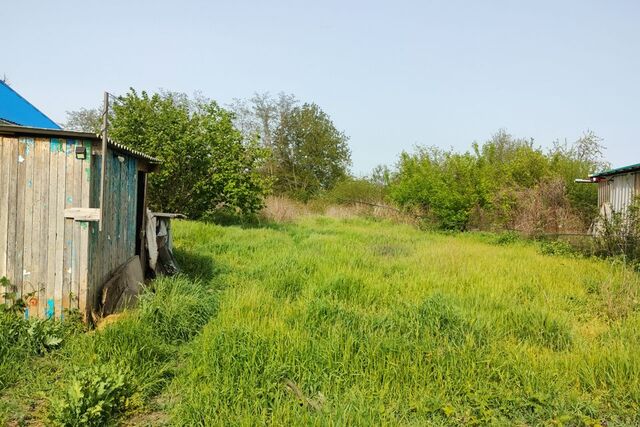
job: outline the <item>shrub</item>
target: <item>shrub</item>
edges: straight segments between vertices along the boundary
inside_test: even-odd
[[[327,192],[326,196],[332,203],[354,203],[359,202],[378,203],[382,203],[385,195],[385,189],[382,185],[374,183],[369,180],[362,178],[352,178],[350,177],[337,183],[334,188]]]
[[[601,215],[595,225],[596,237],[595,241],[597,254],[608,256],[620,256],[624,257],[625,261],[636,261],[640,260],[640,196],[624,212],[613,212],[609,215]]]
[[[401,153],[397,166],[397,171],[391,176],[388,190],[390,199],[405,209],[419,209],[428,222],[437,228],[456,230],[510,228],[530,234],[549,232],[559,233],[571,230],[581,231],[585,228],[584,217],[590,218],[597,199],[597,189],[593,186],[577,186],[572,181],[577,177],[586,175],[601,167],[600,156],[600,140],[589,132],[571,146],[557,145],[547,154],[540,147],[535,147],[532,140],[516,139],[504,131],[500,131],[482,145],[474,144],[472,152],[461,153],[430,147],[417,147],[414,153]]]
[[[512,219],[512,227],[530,236],[538,236],[547,233],[558,233],[577,232],[583,230],[583,225],[578,216],[575,214],[568,196],[566,183],[559,177],[549,177],[530,188],[526,188],[515,191],[515,206],[511,213]]]
[[[40,319],[34,318],[26,320],[20,311],[14,310],[16,304],[9,307],[0,304],[0,390],[18,379],[21,374],[21,369],[26,366],[30,357],[44,354],[60,347],[65,340],[71,335],[82,329],[75,320],[67,318],[64,322],[52,319]]]
[[[499,245],[507,245],[515,243],[521,240],[521,238],[519,234],[515,232],[511,231],[506,231],[508,232],[503,232],[498,234],[492,239],[492,243]]]
[[[577,253],[576,249],[569,243],[564,241],[558,240],[544,240],[540,242],[540,252],[545,255],[566,256],[576,255]]]
[[[49,416],[49,421],[55,426],[102,426],[114,423],[114,418],[135,406],[135,399],[132,387],[128,384],[122,371],[112,365],[99,365],[86,368],[75,372],[70,383],[61,397],[52,400]]]
[[[310,208],[302,203],[283,196],[268,196],[265,201],[265,206],[260,214],[261,218],[267,221],[284,222],[291,222],[302,216],[310,214]]]

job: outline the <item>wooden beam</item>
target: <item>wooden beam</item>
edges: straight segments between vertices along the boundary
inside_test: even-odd
[[[71,218],[77,221],[96,221],[100,221],[100,209],[94,208],[68,208],[64,210],[64,218]]]

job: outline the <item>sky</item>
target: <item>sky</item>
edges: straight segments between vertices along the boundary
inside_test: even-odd
[[[57,122],[65,122],[66,111],[99,105],[104,90],[120,95],[132,87],[153,92],[160,89],[191,93],[198,92],[227,106],[235,98],[250,98],[254,92],[293,93],[302,101],[317,103],[350,138],[354,175],[365,175],[377,164],[394,165],[401,151],[411,151],[417,145],[432,145],[466,152],[474,141],[483,142],[501,128],[517,137],[530,138],[546,149],[556,140],[573,142],[589,129],[604,139],[605,157],[616,167],[640,161],[640,1],[541,0],[521,1],[347,1],[261,1],[73,0],[45,1],[21,0],[3,4],[1,72],[15,89]]]

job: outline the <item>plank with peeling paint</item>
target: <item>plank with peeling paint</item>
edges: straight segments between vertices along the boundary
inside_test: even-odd
[[[22,297],[26,296],[23,291],[24,275],[24,242],[25,220],[25,193],[27,170],[26,147],[25,138],[19,138],[18,151],[17,187],[16,217],[15,236],[15,259],[14,282],[18,290],[18,295]]]
[[[0,206],[6,207],[8,205],[9,179],[9,146],[10,142],[6,138],[0,137],[0,165],[3,165],[0,168]],[[7,237],[7,222],[8,216],[7,209],[0,209],[0,277],[6,276]],[[2,295],[0,295],[0,304],[4,300]],[[5,289],[0,289],[3,294]]]
[[[73,260],[72,256],[73,252],[73,220],[65,218],[63,230],[64,235],[63,270],[62,295],[62,311],[70,309],[71,285],[73,269],[72,264]],[[73,207],[75,193],[74,192],[74,157],[73,159],[74,144],[73,140],[67,139],[65,147],[65,176],[64,209]]]
[[[81,233],[79,245],[79,250],[81,254],[79,268],[79,308],[85,319],[89,315],[87,302],[88,300],[88,279],[89,235],[89,222],[79,222]],[[91,189],[90,183],[91,175],[91,164],[90,159],[82,161],[81,168],[81,176],[82,196],[81,205],[83,209],[89,209],[90,205]],[[87,149],[87,152],[91,153],[91,143],[87,141],[83,143]]]
[[[49,147],[50,139],[42,139],[38,141],[37,150],[40,162],[39,173],[39,180],[38,184],[40,189],[37,203],[40,207],[39,224],[39,244],[40,254],[38,263],[39,305],[39,313],[40,317],[46,317],[47,305],[47,297],[46,293],[48,260],[48,234],[49,204],[48,204],[50,185],[49,179],[50,161],[50,152]]]
[[[7,208],[9,200],[9,188],[10,176],[9,176],[11,157],[10,159],[11,139],[0,137],[0,165],[3,165],[0,168],[0,206],[6,207],[0,210],[0,277],[7,277],[7,243],[8,221],[8,210]],[[8,290],[0,285],[0,304],[5,302],[4,295]]]
[[[41,220],[43,207],[41,200],[42,186],[41,177],[43,170],[42,147],[44,146],[42,137],[34,140],[32,151],[32,157],[31,190],[32,194],[31,205],[31,237],[28,241],[31,248],[31,255],[28,266],[28,271],[30,272],[29,281],[34,293],[34,304],[31,308],[31,314],[34,316],[39,316],[43,306],[42,302],[41,287],[42,282],[41,275],[41,252],[43,248],[43,243],[41,239],[41,232],[42,224]]]
[[[9,146],[5,156],[8,160],[8,175],[9,179],[8,183],[7,204],[7,244],[6,267],[6,275],[14,286],[16,283],[16,231],[18,198],[18,175],[19,155],[18,142],[17,138],[5,138],[5,142],[9,141]]]
[[[34,244],[33,240],[34,186],[33,182],[35,162],[35,142],[33,138],[22,138],[21,142],[24,144],[25,170],[24,199],[24,207],[22,214],[24,219],[23,230],[23,240],[22,244],[23,250],[23,264],[22,268],[23,274],[23,284],[22,288],[23,295],[29,295],[25,302],[29,303],[28,311],[37,310],[37,305],[33,305],[32,302],[37,304],[37,300],[34,299],[37,289],[36,285],[33,280],[33,271],[32,267]]]
[[[57,223],[58,219],[56,214],[58,203],[57,201],[59,185],[58,180],[58,158],[60,154],[60,144],[58,139],[52,137],[49,147],[49,184],[48,205],[47,244],[47,259],[46,288],[45,292],[47,304],[46,315],[48,317],[55,315],[55,294],[56,272],[56,247]]]
[[[80,269],[80,259],[83,254],[80,247],[81,233],[80,223],[74,220],[72,236],[73,240],[72,253],[72,260],[71,264],[72,272],[71,288],[70,293],[72,296],[70,299],[70,307],[74,309],[79,309],[79,299],[81,274]],[[83,161],[75,158],[75,147],[74,152],[71,157],[73,162],[73,190],[74,198],[73,205],[82,208],[82,173]],[[75,142],[76,146],[83,143],[79,140]]]
[[[57,184],[55,225],[56,233],[55,245],[54,288],[54,296],[55,316],[59,318],[62,314],[63,287],[64,267],[65,233],[65,220],[63,215],[57,214],[64,211],[65,206],[66,178],[66,157],[65,150],[66,144],[63,140],[59,140],[60,147],[56,157],[57,171]]]

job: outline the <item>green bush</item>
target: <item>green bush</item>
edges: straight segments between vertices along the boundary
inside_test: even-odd
[[[388,191],[390,199],[403,208],[420,211],[427,221],[438,228],[453,230],[515,228],[518,220],[529,227],[536,226],[541,218],[545,228],[571,227],[586,229],[593,218],[594,208],[597,204],[597,190],[595,186],[577,185],[572,181],[577,177],[584,177],[605,165],[600,160],[600,140],[589,132],[570,146],[555,145],[548,153],[534,145],[532,140],[516,139],[504,131],[500,131],[482,145],[474,144],[473,150],[463,153],[431,147],[417,147],[414,153],[403,152],[400,156],[396,172],[390,177]],[[559,191],[549,193],[543,203],[549,212],[544,211],[536,204],[541,201],[531,196],[532,192],[543,193],[548,187]],[[561,225],[555,213],[557,209],[565,209],[568,218]],[[534,213],[534,218],[527,218],[527,211]]]
[[[20,314],[4,306],[0,306],[0,390],[17,380],[21,376],[22,369],[26,367],[31,357],[42,355],[61,346],[64,341],[71,335],[76,333],[80,328],[74,320],[60,321],[52,319],[26,319]]]
[[[540,252],[545,255],[560,256],[573,256],[577,255],[577,251],[570,243],[560,240],[544,240],[540,242]]]
[[[85,426],[102,426],[114,424],[116,417],[136,405],[133,387],[129,385],[122,370],[111,365],[105,365],[91,366],[75,372],[63,395],[52,400],[49,416],[49,420],[53,425],[66,427]]]
[[[508,232],[503,232],[498,234],[492,239],[492,243],[499,245],[507,245],[515,243],[521,240],[521,238],[519,234],[515,232],[511,231],[506,231]]]
[[[625,212],[614,212],[609,216],[601,216],[596,223],[596,229],[597,233],[595,241],[596,251],[599,255],[610,257],[620,256],[626,261],[640,261],[640,198],[638,196]]]
[[[328,191],[325,197],[331,202],[340,204],[347,203],[363,202],[368,203],[380,203],[384,200],[385,194],[385,187],[381,185],[364,178],[350,178],[339,181],[334,188]]]

